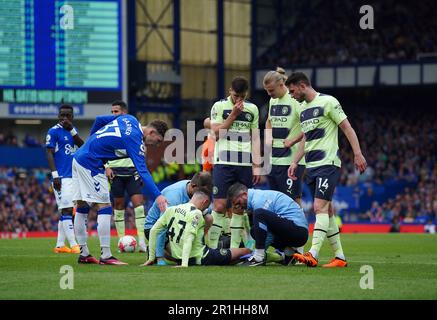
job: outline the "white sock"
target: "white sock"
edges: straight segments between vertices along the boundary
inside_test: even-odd
[[[294,247],[293,249],[297,252],[303,255],[304,251],[304,246],[300,246],[302,247]]]
[[[72,219],[66,219],[62,221],[62,223],[64,232],[70,244],[70,248],[78,244],[77,243],[75,239],[74,228],[73,224]]]
[[[87,220],[88,214],[84,214],[77,212],[75,216],[74,231],[79,245],[81,250],[81,256],[87,257],[90,254],[87,245]]]
[[[327,233],[327,237],[331,247],[335,255],[335,257],[337,257],[341,259],[346,260],[344,254],[340,238],[340,234],[338,226],[334,215],[329,218],[330,223],[329,225],[329,229]]]
[[[61,247],[65,246],[65,233],[63,228],[63,224],[61,220],[60,219],[58,223],[58,227],[57,242],[56,247]]]
[[[265,256],[265,249],[255,249],[254,251],[254,255],[255,261],[260,262],[264,260]]]
[[[97,222],[98,224],[97,229],[100,242],[101,252],[102,253],[101,257],[102,259],[106,259],[112,256],[110,249],[110,235],[111,219],[111,215],[107,214],[99,214],[97,218]]]

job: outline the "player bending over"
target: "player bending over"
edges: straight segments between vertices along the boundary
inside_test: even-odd
[[[213,249],[203,244],[203,240],[205,223],[202,213],[210,204],[210,194],[208,190],[202,189],[198,189],[188,203],[168,208],[162,216],[158,220],[151,230],[149,241],[149,259],[145,262],[144,266],[153,265],[155,260],[155,248],[157,235],[162,231],[167,229],[171,251],[171,256],[183,267],[188,267],[188,265],[228,265],[239,260],[240,257],[250,253],[250,249],[244,248],[222,249]]]
[[[175,206],[189,202],[195,192],[200,188],[206,189],[210,194],[212,191],[212,178],[209,172],[198,172],[193,176],[191,180],[183,180],[175,183],[165,188],[161,191],[162,195],[168,200],[168,206]],[[161,213],[155,201],[149,210],[146,219],[144,227],[144,233],[147,239],[149,239],[150,230],[161,216]],[[164,256],[164,250],[166,239],[166,233],[165,230],[158,234],[156,246],[155,248],[157,261],[158,265],[165,265]],[[205,232],[212,224],[212,217],[210,213],[205,210],[204,214],[205,224]]]
[[[166,124],[161,121],[160,129],[150,126],[142,127],[136,118],[130,115],[121,115],[119,116],[101,116],[97,117],[88,140],[76,153],[73,160],[73,183],[75,191],[75,195],[73,199],[77,201],[77,207],[75,219],[75,230],[81,253],[78,262],[83,263],[96,263],[112,265],[121,265],[126,264],[113,257],[110,248],[110,230],[112,210],[109,189],[109,183],[105,173],[104,163],[108,160],[113,160],[127,157],[131,158],[148,191],[161,211],[165,210],[167,201],[161,194],[147,168],[145,161],[145,145],[155,145],[161,142],[167,128]],[[87,231],[86,226],[90,203],[96,203],[98,208],[97,227],[101,250],[100,261],[91,256],[87,244]]]
[[[240,183],[235,183],[228,191],[228,199],[231,203],[234,211],[241,211],[246,210],[252,213],[253,217],[253,225],[251,230],[252,236],[255,241],[255,247],[254,254],[249,258],[245,264],[247,266],[253,266],[264,265],[266,262],[266,249],[270,245],[284,252],[286,261],[291,261],[296,248],[304,246],[308,238],[308,224],[302,208],[291,198],[281,192],[269,190],[249,189],[244,185]]]

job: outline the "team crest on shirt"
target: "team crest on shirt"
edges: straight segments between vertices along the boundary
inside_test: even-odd
[[[313,115],[315,117],[317,117],[319,114],[319,110],[317,107],[315,110],[314,108]]]
[[[246,118],[250,123],[252,120],[252,115],[250,113],[246,113],[245,118],[246,116]]]
[[[215,107],[213,107],[211,114],[212,119],[216,119],[217,117],[217,112]]]
[[[288,107],[283,107],[282,110],[282,114],[285,115],[288,113]]]
[[[219,187],[215,186],[213,188],[213,193],[215,196],[218,192],[218,188]]]
[[[220,249],[220,253],[222,256],[226,256],[227,252],[227,249],[222,249],[224,248]]]
[[[200,217],[199,219],[199,215],[195,215],[193,218],[192,222],[192,226],[195,227],[198,225]]]

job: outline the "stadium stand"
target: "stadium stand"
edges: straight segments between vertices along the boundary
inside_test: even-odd
[[[311,19],[307,19],[305,14],[281,41],[269,48],[257,61],[257,66],[262,67],[278,65],[283,66],[357,63],[414,61],[432,54],[437,58],[437,27],[433,16],[437,9],[437,2],[430,0],[424,0],[422,6],[417,6],[415,2],[405,0],[397,1],[393,0],[383,1],[368,1],[379,15],[374,24],[378,26],[370,33],[360,29],[358,22],[360,18],[357,1],[348,1],[335,0],[331,1],[320,1],[316,7],[311,13]]]

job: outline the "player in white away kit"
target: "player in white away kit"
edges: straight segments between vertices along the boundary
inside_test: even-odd
[[[112,210],[110,199],[109,183],[105,173],[104,165],[106,161],[124,158],[131,158],[149,193],[152,201],[155,200],[162,213],[166,208],[167,200],[161,194],[147,168],[145,160],[145,145],[155,145],[161,142],[165,133],[168,128],[165,122],[158,120],[152,121],[147,127],[142,127],[136,118],[131,115],[122,115],[118,116],[101,116],[97,117],[87,141],[76,153],[73,160],[73,182],[75,190],[74,200],[77,200],[77,207],[75,219],[75,230],[80,249],[79,263],[114,265],[122,265],[126,264],[112,256],[110,248],[110,230]],[[87,217],[91,203],[97,204],[98,208],[97,228],[101,249],[101,256],[99,261],[90,255],[87,245],[87,231],[86,227]]]
[[[72,170],[72,163],[74,152],[84,143],[73,126],[72,121],[74,117],[72,106],[65,104],[59,108],[58,117],[59,121],[56,125],[49,129],[46,138],[47,159],[52,175],[54,192],[58,208],[61,214],[58,225],[58,234],[56,247],[54,253],[80,253],[80,249],[76,242],[72,220],[73,216],[73,209]],[[71,249],[65,245],[65,237],[70,242]]]

